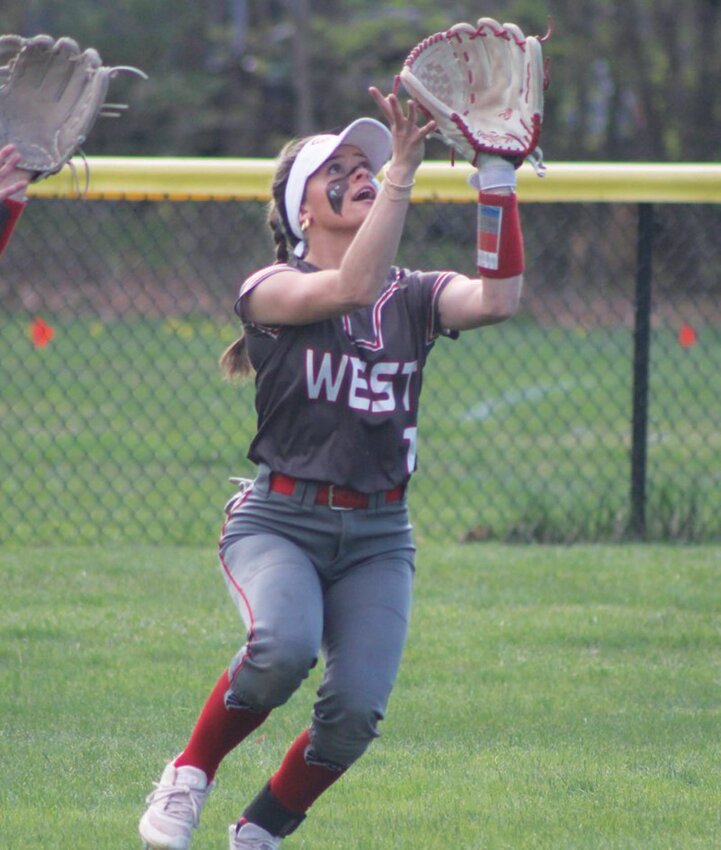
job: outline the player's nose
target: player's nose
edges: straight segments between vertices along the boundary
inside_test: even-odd
[[[370,171],[369,167],[365,165],[358,165],[353,171],[351,176],[353,181],[356,182],[359,180],[369,180],[373,176]]]

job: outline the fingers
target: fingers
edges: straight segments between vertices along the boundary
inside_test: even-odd
[[[408,101],[408,117],[409,123],[412,123],[418,136],[424,139],[438,127],[434,119],[430,119],[424,124],[417,125],[417,121],[424,115],[428,114],[422,111],[415,101],[412,99]]]
[[[388,98],[381,93],[376,87],[370,86],[369,91],[376,104],[388,122],[390,123],[393,117],[392,109]]]
[[[18,171],[16,167],[21,158],[20,155],[12,144],[8,144],[0,149],[0,202],[15,194],[24,191],[30,181],[30,175]]]
[[[0,176],[4,177],[10,174],[21,159],[20,155],[12,144],[9,144],[0,149]]]
[[[426,124],[422,125],[418,128],[419,132],[424,138],[437,129],[437,125],[435,120],[431,119]]]
[[[13,174],[16,165],[20,162],[20,155],[15,149],[15,145],[6,145],[0,151],[0,185],[11,179],[18,180],[18,174]]]
[[[406,111],[395,91],[385,96],[375,87],[370,87],[369,92],[392,128],[410,126],[414,127],[423,139],[436,128],[435,121],[430,121],[423,125],[416,126],[419,115],[419,108],[413,99],[406,100]]]
[[[0,186],[0,202],[3,202],[7,199],[17,194],[24,192],[27,188],[28,184],[28,180],[23,180],[4,186]]]
[[[420,106],[412,99],[406,100],[405,107],[394,91],[385,96],[374,86],[368,90],[388,122],[393,138],[393,149],[392,162],[398,174],[402,173],[404,180],[410,179],[422,161],[425,154],[425,138],[436,129],[436,123],[432,120],[420,125],[417,122],[421,113]]]
[[[409,113],[407,118],[399,98],[396,95],[391,93],[387,96],[386,100],[389,106],[391,115],[391,120],[396,126],[400,127],[407,123],[411,123],[411,106],[412,102],[409,101]]]

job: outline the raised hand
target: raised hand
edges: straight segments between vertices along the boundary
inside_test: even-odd
[[[418,125],[418,108],[414,100],[408,100],[405,108],[395,93],[384,95],[375,87],[370,87],[369,91],[389,125],[393,139],[393,155],[386,171],[393,171],[393,178],[401,183],[411,179],[423,159],[425,151],[425,138],[437,128],[434,120]]]

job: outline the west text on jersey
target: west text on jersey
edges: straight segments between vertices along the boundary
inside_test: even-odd
[[[418,361],[380,361],[370,365],[358,357],[346,354],[339,355],[332,352],[320,352],[308,347],[306,351],[306,383],[309,400],[324,400],[335,402],[345,400],[349,408],[374,413],[387,413],[395,411],[399,405],[406,411],[410,411],[412,406],[411,389],[413,376],[418,373]]]

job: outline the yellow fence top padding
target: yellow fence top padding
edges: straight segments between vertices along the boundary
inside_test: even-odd
[[[88,157],[87,165],[80,159],[73,160],[75,174],[69,165],[51,178],[32,185],[29,190],[30,196],[97,199],[158,200],[268,200],[275,161],[269,159],[101,157]],[[721,203],[721,164],[583,163],[551,163],[544,177],[539,179],[527,163],[518,172],[518,194],[522,202],[616,202]],[[465,202],[476,198],[476,192],[465,182],[472,169],[465,161],[452,166],[445,161],[426,161],[419,167],[413,201]]]

